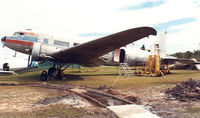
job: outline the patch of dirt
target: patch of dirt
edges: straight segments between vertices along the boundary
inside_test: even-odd
[[[130,89],[124,90],[120,89],[120,90],[111,89],[104,86],[98,88],[98,90],[114,95],[133,102],[140,105],[146,109],[154,113],[163,118],[172,118],[193,117],[198,118],[200,115],[198,112],[190,113],[194,111],[187,112],[190,110],[196,110],[187,108],[199,108],[200,105],[198,96],[199,94],[199,81],[191,79],[177,84],[174,88],[172,85],[167,85],[162,84],[143,88]],[[39,86],[32,87],[24,85],[23,86],[19,86],[15,84],[9,85],[2,84],[0,87],[0,113],[11,112],[30,112],[39,110],[43,109],[45,112],[48,105],[61,104],[65,105],[71,108],[74,106],[85,106],[81,103],[86,101],[82,98],[71,93],[61,90],[56,89],[39,87]],[[107,109],[92,106],[87,108],[86,113],[80,118],[116,118],[117,116],[113,113]],[[103,101],[108,104],[117,104],[112,99],[108,101],[104,101],[104,97]],[[98,94],[88,93],[92,96],[98,97]],[[69,89],[70,88],[74,88],[74,86],[67,85]],[[61,87],[64,86],[66,87],[66,84],[64,85],[60,85]],[[170,87],[172,89],[166,89]],[[175,96],[171,95],[174,94]]]
[[[78,96],[73,93],[68,93],[67,95],[61,96],[52,97],[46,98],[37,102],[36,104],[35,102],[36,107],[38,105],[45,105],[60,104],[66,104],[70,106],[78,108],[89,107],[92,105],[84,99],[79,96]]]
[[[0,83],[0,86],[21,86],[25,84],[23,84],[11,83]]]
[[[58,90],[42,88],[38,87],[19,86],[18,86],[14,85],[15,86],[0,86],[0,100],[1,98],[0,105],[0,112],[30,112],[35,109],[34,104],[41,99],[43,99],[47,97],[51,97],[61,95],[68,94],[64,91],[60,92],[58,92]]]
[[[141,104],[141,100],[140,99],[137,95],[133,94],[130,95],[130,94],[125,93],[115,90],[111,88],[107,88],[104,84],[104,86],[100,86],[97,90],[99,90],[107,93],[112,95],[117,96],[124,99],[134,102],[136,104]]]
[[[179,83],[174,87],[170,89],[169,87],[165,92],[166,93],[169,95],[169,99],[170,97],[174,97],[176,100],[183,101],[196,101],[200,100],[200,80],[195,80],[191,78],[189,80],[181,82],[182,83]]]
[[[133,102],[137,104],[141,104],[141,99],[137,96],[133,95],[129,95],[124,98],[125,99],[126,99]]]
[[[121,92],[125,94],[134,95],[136,95],[137,98],[140,98],[140,102],[139,104],[144,108],[154,113],[163,118],[182,118],[189,117],[200,118],[200,112],[197,111],[197,112],[192,113],[192,111],[189,111],[191,107],[192,108],[196,108],[200,110],[200,104],[199,100],[192,101],[194,100],[192,99],[187,99],[185,102],[181,101],[178,100],[165,92],[167,88],[173,88],[173,86],[171,85],[159,84],[161,85],[156,85],[149,87],[132,89],[122,90],[118,90]],[[192,84],[192,88],[185,86],[183,86],[183,90],[186,89],[190,89],[192,90],[191,91],[195,92],[195,89],[192,89],[196,85],[197,85],[196,80],[194,81],[196,81],[194,85]],[[192,83],[193,83],[193,80],[189,80],[185,82],[186,83],[182,82],[178,84],[184,85],[189,81],[189,83],[192,81]],[[171,96],[170,98],[169,100],[169,96]],[[133,99],[134,101],[134,96]]]
[[[88,109],[88,110],[87,114],[84,115],[80,117],[75,117],[78,118],[118,118],[120,117],[116,116],[116,114],[109,110],[105,108],[93,107],[92,109]]]
[[[17,84],[2,84],[2,86],[0,86],[0,100],[1,98],[0,105],[0,116],[3,117],[27,117],[27,113],[28,114],[32,115],[32,117],[37,116],[42,113],[43,118],[44,117],[54,116],[56,117],[59,113],[58,117],[64,115],[69,112],[63,112],[76,107],[77,111],[79,108],[81,113],[78,113],[83,115],[76,118],[80,118],[111,118],[118,118],[113,112],[105,108],[101,108],[93,106],[84,99],[78,96],[73,93],[62,90],[56,89],[46,88],[34,86],[34,87],[29,86],[25,85],[21,86]],[[58,110],[54,109],[55,111],[52,111],[52,106],[53,108],[59,105],[63,105],[67,107],[61,107],[61,111],[57,111]],[[76,114],[74,110],[71,114]]]

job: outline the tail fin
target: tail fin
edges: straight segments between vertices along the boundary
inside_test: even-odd
[[[165,44],[165,40],[167,32],[166,31],[158,37],[151,46],[150,49],[153,54],[155,54],[155,45],[158,45],[160,50],[160,55],[162,56],[166,56],[166,51]]]
[[[195,67],[198,69],[196,70],[200,70],[200,64],[195,64]]]
[[[193,65],[195,66],[197,70],[200,70],[200,65],[198,61],[194,58],[192,59],[196,64]]]

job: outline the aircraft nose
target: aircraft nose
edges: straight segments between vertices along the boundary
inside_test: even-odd
[[[2,38],[1,41],[4,42],[6,41],[6,36]]]
[[[5,43],[6,39],[6,36],[2,38],[1,41],[3,45],[4,48],[6,41]]]

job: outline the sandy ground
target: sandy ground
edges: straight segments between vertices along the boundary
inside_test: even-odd
[[[163,118],[200,118],[200,112],[196,112],[190,111],[190,108],[198,108],[199,111],[200,109],[200,102],[198,101],[192,101],[182,102],[172,99],[168,99],[168,95],[164,92],[167,88],[163,84],[162,86],[158,85],[159,86],[155,86],[147,88],[141,88],[130,90],[120,90],[120,92],[124,93],[128,93],[128,94],[137,96],[140,100],[141,103],[139,104],[146,106],[146,109],[150,110],[151,112],[155,113],[159,116]]]
[[[61,117],[92,118],[116,118],[116,115],[112,112],[107,109],[103,108],[99,108],[92,105],[86,100],[66,91],[62,90],[53,89],[40,87],[33,87],[22,85],[24,86],[0,86],[0,117],[6,118],[9,117],[40,117],[54,117],[58,118]]]
[[[122,94],[120,95],[129,95],[136,96],[139,100],[138,104],[145,107],[147,109],[154,113],[155,113],[163,118],[200,118],[200,102],[198,101],[193,101],[181,102],[174,99],[168,99],[168,95],[163,92],[168,88],[171,88],[175,86],[173,85],[158,84],[153,86],[142,88],[143,87],[138,88],[130,89],[132,88],[113,90],[120,93]],[[46,109],[50,106],[37,105],[35,104],[41,101],[45,101],[47,99],[52,99],[68,95],[70,93],[69,92],[62,90],[48,88],[38,87],[32,87],[24,85],[20,85],[22,86],[0,86],[0,116],[1,118],[1,114],[7,114],[15,112],[24,113],[28,113],[35,112],[43,110],[45,113]],[[109,111],[105,109],[103,109],[88,105],[87,108],[79,109],[75,109],[82,113],[82,118],[103,118],[101,117],[108,118],[115,118],[116,116]],[[73,105],[67,105],[62,102],[58,101],[54,101],[60,104],[64,104],[64,108],[68,109],[73,107]],[[46,117],[53,111],[50,111],[50,113],[48,111]],[[55,110],[54,112],[60,113],[61,112]],[[69,101],[67,98],[63,101]],[[57,109],[57,107],[53,107],[53,109]],[[9,116],[10,115],[6,115],[5,117]],[[63,111],[66,109],[62,109]],[[76,110],[75,113],[72,114],[76,114]],[[63,115],[65,116],[64,112]]]
[[[37,109],[34,105],[36,102],[47,97],[50,97],[63,95],[67,94],[66,92],[62,91],[63,92],[58,92],[58,90],[42,88],[35,87],[19,86],[0,86],[0,100],[1,98],[0,105],[0,112],[11,112],[15,111],[20,112],[30,112],[33,110]]]

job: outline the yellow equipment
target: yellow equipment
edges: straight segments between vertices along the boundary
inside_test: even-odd
[[[161,76],[162,72],[160,69],[161,65],[160,52],[159,45],[157,44],[155,44],[155,54],[153,55],[149,55],[147,60],[146,63],[140,65],[139,69],[138,67],[139,73],[139,75],[143,75],[156,76]]]
[[[145,64],[141,64],[138,68],[139,70],[139,75],[143,75],[156,76],[161,76],[161,72],[160,67],[161,66],[160,63],[160,55],[150,55],[148,58],[146,63]]]

